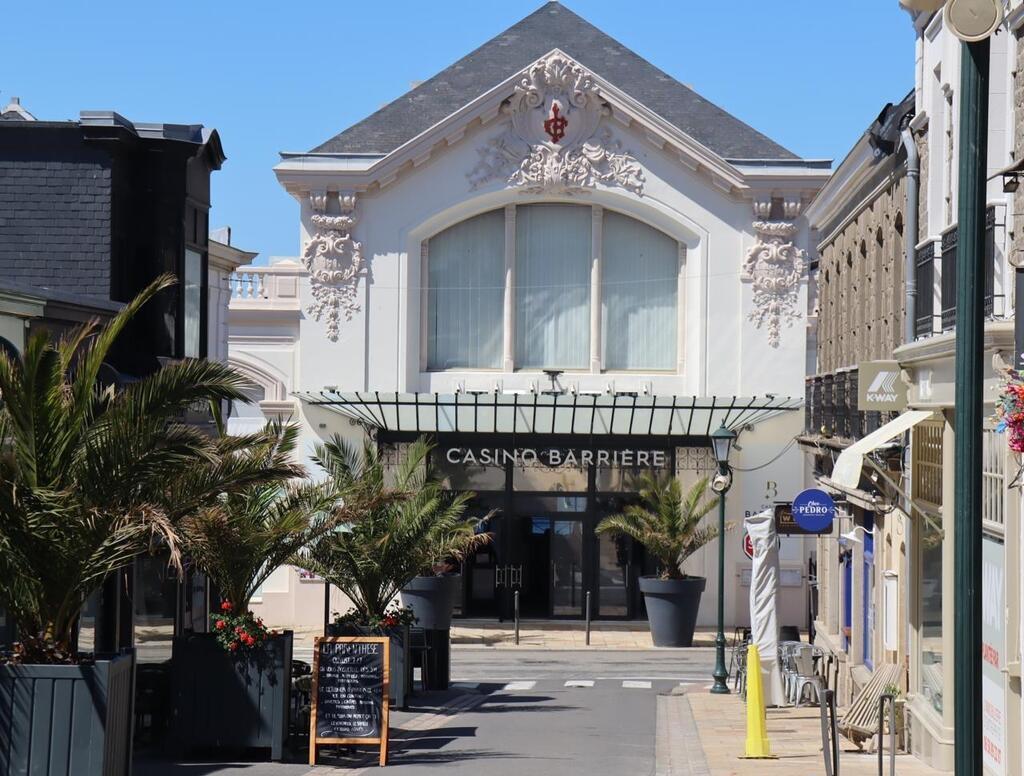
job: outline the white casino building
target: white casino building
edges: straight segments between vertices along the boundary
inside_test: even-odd
[[[664,73],[563,6],[552,1],[404,96],[308,152],[284,153],[274,172],[299,205],[299,255],[244,269],[234,279],[230,309],[230,361],[252,380],[252,404],[236,409],[236,425],[280,416],[300,422],[308,443],[332,434],[369,435],[395,455],[417,434],[429,434],[452,487],[474,490],[480,511],[497,508],[493,547],[466,562],[461,613],[474,617],[508,617],[514,588],[520,589],[523,616],[580,618],[590,590],[595,618],[643,617],[636,577],[653,569],[641,547],[592,533],[596,522],[629,500],[629,474],[650,466],[691,481],[713,465],[707,435],[724,422],[739,432],[735,481],[727,499],[729,520],[796,495],[805,479],[802,458],[792,441],[801,429],[807,342],[807,228],[801,212],[829,175],[829,162],[799,158]],[[258,607],[275,622],[317,624],[323,616],[322,586],[282,568],[265,584]],[[783,539],[782,623],[807,626],[806,550],[803,538]],[[749,562],[743,553],[741,530],[727,537],[726,617],[729,624],[746,623]],[[714,546],[689,561],[687,571],[710,577],[699,620],[710,625],[716,607]]]

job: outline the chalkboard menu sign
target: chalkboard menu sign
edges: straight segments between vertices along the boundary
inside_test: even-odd
[[[385,637],[320,637],[315,640],[311,706],[310,765],[316,765],[318,744],[378,744],[380,748],[380,766],[386,765],[388,738],[388,693],[389,639]]]

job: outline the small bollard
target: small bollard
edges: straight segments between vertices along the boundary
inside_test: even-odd
[[[751,644],[748,648],[747,659],[747,696],[746,700],[747,710],[747,733],[744,759],[776,759],[771,750],[767,733],[765,703],[759,651],[756,645]]]
[[[585,642],[586,646],[590,646],[591,642],[591,593],[588,589],[585,596],[585,615],[586,627]]]
[[[519,592],[517,589],[514,593],[514,643],[518,646],[520,642],[520,626],[519,603]]]

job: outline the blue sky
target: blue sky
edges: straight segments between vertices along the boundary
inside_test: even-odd
[[[198,123],[219,129],[228,160],[214,178],[212,226],[232,225],[234,244],[267,257],[298,254],[297,205],[277,184],[271,170],[282,150],[308,150],[440,70],[540,6],[540,0],[486,0],[283,2],[217,0],[168,2],[103,0],[96,2],[6,2],[0,29],[0,102],[16,95],[39,119],[76,119],[80,110],[114,110],[133,120]],[[698,92],[803,157],[841,159],[885,103],[902,98],[913,86],[914,38],[909,16],[892,0],[568,0],[567,6]]]

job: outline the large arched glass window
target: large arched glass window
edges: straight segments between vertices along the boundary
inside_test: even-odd
[[[431,369],[539,369],[633,371],[675,371],[679,362],[679,293],[684,252],[680,243],[662,232],[631,217],[595,206],[566,204],[529,204],[502,208],[464,221],[430,238],[426,246],[426,368]]]
[[[430,239],[427,251],[428,278],[427,325],[428,369],[467,368],[500,368],[502,360],[504,261],[504,211],[497,210],[474,217],[449,228]]]
[[[603,367],[612,370],[669,370],[674,368],[676,361],[678,249],[678,243],[663,233],[641,222],[614,212],[605,211],[603,215],[602,290]]]
[[[589,367],[591,274],[591,208],[572,205],[545,204],[521,206],[516,209],[516,366],[524,368],[580,369]]]

